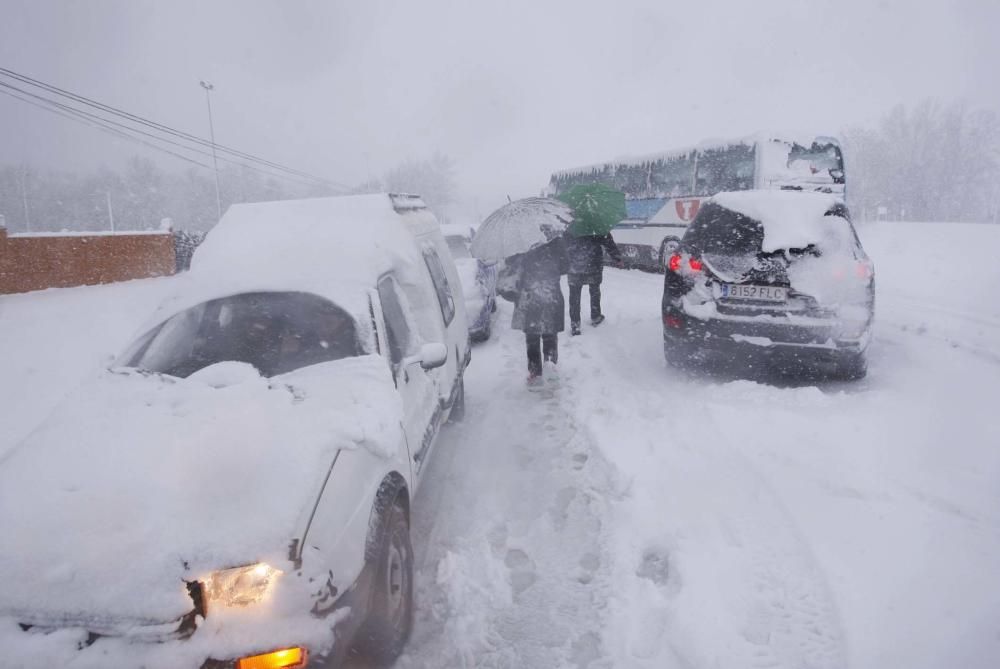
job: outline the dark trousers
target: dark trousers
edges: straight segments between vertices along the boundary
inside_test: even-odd
[[[572,324],[579,324],[581,316],[581,297],[583,284],[569,283],[569,308],[570,320]],[[600,283],[589,283],[591,317],[592,321],[601,315],[601,290]]]
[[[528,368],[530,374],[538,376],[542,375],[542,359],[544,350],[544,359],[551,362],[556,363],[558,358],[558,338],[557,334],[546,334],[542,335],[525,333],[527,352]]]

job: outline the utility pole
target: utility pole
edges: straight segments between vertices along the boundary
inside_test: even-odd
[[[115,232],[115,226],[114,221],[112,203],[111,192],[109,189],[106,193],[107,204],[110,226],[111,232]]]
[[[28,203],[26,186],[27,176],[27,169],[26,165],[22,165],[20,184],[25,217],[26,232],[31,232],[30,213]]]
[[[212,152],[215,177],[218,219],[221,219],[221,200],[215,138],[214,137],[214,126],[210,98],[210,92],[214,89],[214,85],[205,81],[200,81],[201,87],[205,89],[210,127],[210,136],[212,147]]]

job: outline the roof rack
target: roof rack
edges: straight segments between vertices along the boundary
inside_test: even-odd
[[[427,208],[420,195],[401,193],[388,193],[394,209],[397,213],[402,213],[408,211],[421,210]]]

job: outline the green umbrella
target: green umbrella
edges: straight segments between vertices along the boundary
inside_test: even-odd
[[[574,216],[574,222],[568,230],[575,236],[598,235],[605,235],[621,221],[626,218],[625,197],[623,193],[603,184],[577,184],[558,197],[572,208]]]

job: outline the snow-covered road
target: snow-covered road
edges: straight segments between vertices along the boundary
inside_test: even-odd
[[[561,337],[559,379],[534,392],[526,389],[521,333],[510,332],[508,307],[501,308],[493,340],[476,348],[467,381],[469,417],[442,434],[414,509],[418,612],[413,639],[399,666],[408,669],[431,667],[879,668],[997,667],[1000,659],[1000,416],[994,407],[1000,387],[1000,268],[991,258],[1000,244],[1000,226],[889,224],[860,230],[878,273],[877,323],[868,379],[856,384],[683,375],[663,365],[659,318],[660,276],[609,270],[605,284],[607,322],[577,338]],[[0,395],[5,411],[0,453],[26,433],[84,372],[121,347],[169,288],[170,279],[0,298]],[[950,259],[935,250],[957,249]]]
[[[862,231],[879,271],[879,320],[868,380],[855,384],[685,376],[664,367],[658,313],[661,277],[609,271],[605,287],[608,322],[578,338],[562,337],[560,379],[538,394],[525,389],[521,335],[499,327],[499,340],[477,349],[469,383],[469,420],[444,435],[419,517],[421,613],[413,642],[401,666],[540,667],[994,667],[1000,664],[1000,589],[992,582],[1000,564],[1000,422],[993,407],[1000,388],[1000,306],[988,297],[1000,287],[1000,276],[987,257],[1000,239],[1000,228],[888,225]],[[961,272],[922,259],[941,235],[958,233],[967,263]]]

